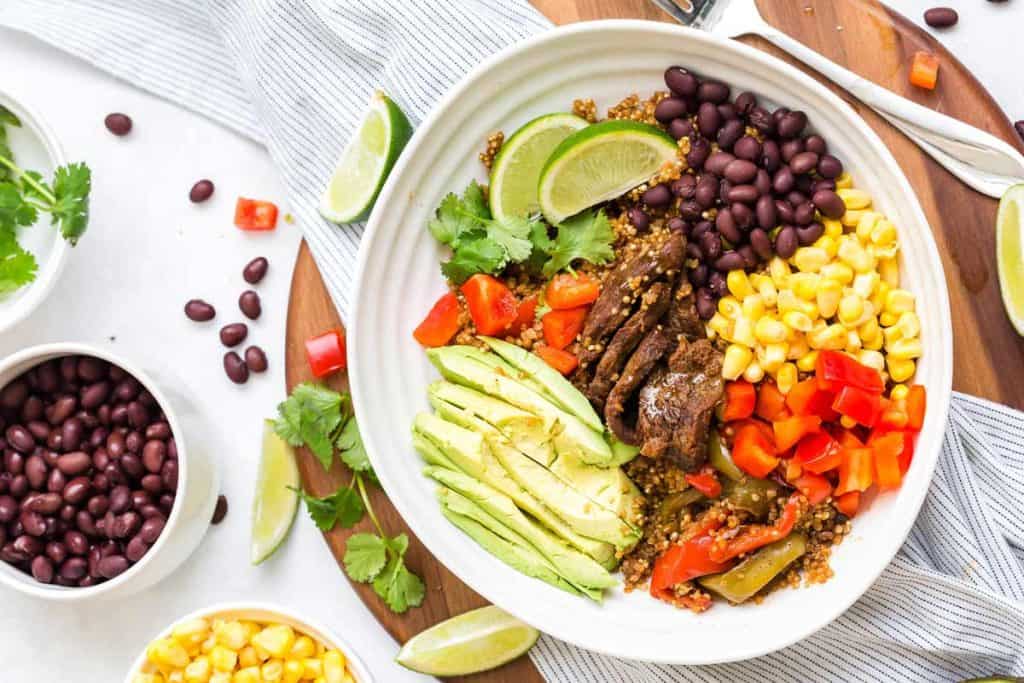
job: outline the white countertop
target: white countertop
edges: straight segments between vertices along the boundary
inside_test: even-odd
[[[248,562],[249,516],[261,439],[261,422],[284,396],[283,350],[288,288],[300,234],[283,220],[274,234],[244,234],[232,226],[234,199],[240,195],[272,200],[288,211],[281,184],[264,149],[218,126],[117,80],[28,37],[0,30],[0,87],[30,103],[48,119],[72,160],[86,159],[95,173],[90,231],[74,252],[61,281],[42,308],[11,332],[0,337],[0,356],[39,343],[74,340],[99,344],[149,367],[170,366],[187,384],[208,416],[221,427],[215,444],[230,509],[225,522],[211,530],[194,556],[172,577],[144,593],[109,606],[81,607],[50,606],[5,591],[0,612],[0,679],[14,683],[57,680],[78,683],[118,683],[147,640],[180,615],[215,602],[250,599],[276,602],[331,626],[353,646],[381,682],[427,680],[393,664],[396,645],[361,604],[303,510],[288,541],[269,562],[254,569]],[[962,13],[958,27],[936,33],[984,82],[1012,120],[1024,119],[1024,82],[1017,73],[1024,51],[1014,28],[1024,25],[1024,0],[998,4],[969,0],[947,2]],[[215,333],[219,325],[241,319],[236,297],[249,286],[240,278],[243,265],[260,254],[272,264],[267,278],[257,287],[263,302],[263,317],[250,325],[249,341],[265,348],[271,369],[240,388],[228,382],[221,365],[223,350]],[[185,319],[181,306],[191,297],[207,299],[218,308],[217,326],[198,326]],[[117,139],[103,128],[103,117],[114,110],[130,113],[136,126],[129,137]],[[214,180],[218,191],[206,205],[192,205],[186,196],[193,182],[204,177]],[[893,0],[890,4],[918,22],[924,9],[936,4],[925,0]]]

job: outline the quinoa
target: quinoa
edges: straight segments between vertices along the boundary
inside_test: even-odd
[[[597,122],[597,108],[593,99],[588,98],[586,99],[577,99],[573,101],[572,113],[592,123]]]
[[[483,165],[489,170],[492,166],[494,159],[500,151],[505,139],[503,131],[496,131],[488,137],[485,150],[479,154],[479,158]]]

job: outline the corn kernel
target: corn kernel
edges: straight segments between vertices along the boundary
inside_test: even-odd
[[[250,645],[247,645],[238,651],[238,665],[243,668],[254,666],[258,666],[261,661],[254,646]]]
[[[809,316],[800,311],[792,310],[783,315],[783,323],[795,330],[802,332],[806,332],[810,330],[813,322]]]
[[[228,672],[217,671],[211,675],[209,683],[231,683],[232,674]]]
[[[848,172],[844,171],[835,179],[836,189],[848,189],[853,187],[853,183],[852,178]]]
[[[894,325],[889,327],[883,328],[884,343],[887,348],[891,345],[903,338],[902,330],[898,327]]]
[[[790,278],[790,289],[800,298],[807,301],[813,301],[821,281],[820,275],[813,273],[800,272],[792,275]]]
[[[763,301],[766,307],[772,307],[776,306],[777,302],[778,291],[772,279],[770,278],[766,278],[757,284],[757,290]]]
[[[862,342],[863,348],[876,351],[882,349],[884,342],[884,336],[880,333],[870,340],[862,338]]]
[[[840,302],[842,290],[841,286],[834,280],[829,279],[822,281],[816,294],[816,298],[817,310],[823,318],[830,318],[835,315]]]
[[[297,637],[293,644],[288,656],[291,659],[298,659],[315,656],[316,646],[312,638],[306,635],[302,635]]]
[[[707,323],[707,327],[726,339],[731,339],[732,331],[734,323],[717,311]]]
[[[861,364],[874,369],[880,372],[885,369],[885,358],[879,351],[875,350],[863,349],[857,354],[856,358]]]
[[[137,673],[133,676],[132,683],[164,683],[164,679],[162,675],[158,673]]]
[[[248,667],[235,672],[232,678],[232,683],[260,683],[260,668],[253,666],[255,667]]]
[[[824,227],[824,235],[837,240],[844,232],[842,223],[838,220],[825,218],[822,222]]]
[[[875,225],[870,234],[871,243],[883,247],[895,244],[897,239],[897,232],[895,227],[888,219],[882,219]]]
[[[744,371],[742,376],[745,381],[755,384],[763,380],[765,373],[763,369],[757,360],[753,360]]]
[[[900,315],[896,325],[901,331],[903,338],[908,339],[918,337],[921,330],[920,320],[916,313],[909,311]]]
[[[726,279],[726,283],[729,290],[736,298],[741,300],[754,292],[747,275],[743,270],[734,270],[729,272]]]
[[[320,659],[312,658],[308,658],[303,661],[304,670],[303,673],[303,679],[314,679],[321,676],[323,672],[322,663]]]
[[[289,660],[284,663],[283,683],[298,683],[302,678],[304,668],[301,661],[293,660]]]
[[[233,671],[237,663],[238,657],[238,653],[221,645],[216,645],[209,654],[210,661],[214,669],[221,671]]]
[[[923,351],[922,345],[919,339],[900,339],[886,345],[886,349],[888,353],[889,357],[902,360],[918,358],[922,355]]]
[[[718,312],[727,318],[734,320],[742,315],[741,303],[734,297],[730,296],[724,296],[718,300]]]
[[[869,242],[872,231],[882,218],[881,214],[873,211],[865,211],[860,217],[855,228],[854,233],[860,242],[865,244]]]
[[[843,348],[847,353],[857,353],[862,347],[862,342],[859,336],[855,330],[848,330],[846,338],[846,342]]]
[[[916,366],[914,360],[904,359],[900,359],[889,356],[886,361],[890,377],[894,382],[904,382],[908,380],[913,376]]]
[[[208,635],[210,630],[209,623],[205,620],[200,618],[184,622],[174,627],[172,631],[172,637],[176,640],[184,647],[193,647],[201,645]]]
[[[784,394],[788,394],[796,384],[798,380],[798,374],[796,366],[792,363],[784,363],[775,374],[776,385],[780,392]]]
[[[811,351],[803,334],[798,334],[789,342],[786,356],[787,360],[798,360]]]
[[[169,638],[154,641],[147,649],[147,658],[153,663],[159,666],[163,666],[175,668],[182,668],[187,665],[189,658],[185,649],[177,642]]]
[[[214,632],[217,638],[219,644],[236,651],[239,650],[246,645],[249,639],[249,632],[245,625],[238,621],[231,621],[214,628]]]
[[[758,294],[752,294],[743,298],[742,303],[742,315],[752,322],[755,322],[764,315],[766,307],[763,298]],[[741,271],[730,271],[733,272],[743,272]]]
[[[754,324],[748,318],[741,316],[734,323],[732,333],[731,341],[750,347],[754,346],[756,342],[754,331]]]
[[[812,348],[819,349],[840,350],[845,346],[846,340],[846,329],[840,324],[832,324],[821,330],[813,330],[807,334],[807,339],[808,343]]]
[[[904,289],[897,288],[889,290],[885,303],[885,311],[890,313],[899,314],[906,312],[915,310],[915,298],[913,294]]]
[[[837,255],[840,260],[848,265],[857,273],[862,273],[874,270],[876,262],[875,258],[856,241],[856,239],[847,238],[840,243]]]
[[[791,270],[788,263],[782,257],[774,256],[769,263],[769,274],[776,288],[782,288],[787,286]]]
[[[788,332],[785,326],[779,321],[769,316],[764,316],[758,320],[755,326],[754,331],[757,340],[763,344],[781,343],[787,339]]]
[[[330,650],[324,654],[323,659],[324,676],[328,683],[344,683],[345,665],[345,658],[338,650]]]
[[[814,242],[812,246],[823,250],[831,260],[835,258],[838,250],[838,240],[828,235],[824,235]]]
[[[749,348],[738,344],[730,344],[724,353],[722,375],[726,380],[735,380],[743,373],[753,358],[753,354]]]
[[[853,419],[844,415],[840,416],[840,425],[847,429],[852,429],[857,426],[858,423]]]
[[[212,672],[212,667],[209,659],[204,656],[196,658],[184,668],[184,679],[185,683],[208,683]]]
[[[855,229],[860,220],[865,212],[864,210],[850,210],[848,209],[840,219],[841,222],[844,227]]]
[[[829,255],[825,250],[818,247],[800,247],[796,251],[791,261],[801,272],[817,273],[821,268],[829,262]]]
[[[883,281],[893,288],[899,287],[900,279],[898,261],[894,258],[885,258],[879,260],[879,272]]]
[[[261,681],[265,683],[278,683],[283,680],[284,668],[284,664],[282,660],[274,659],[263,664],[260,668]]]
[[[296,638],[294,630],[289,626],[281,624],[266,627],[252,638],[253,645],[258,648],[264,648],[272,657],[284,658],[294,643]]]
[[[842,285],[850,284],[854,278],[854,273],[852,268],[846,264],[841,262],[832,262],[823,267],[820,272],[821,276]]]
[[[842,297],[839,303],[838,310],[838,317],[840,322],[848,327],[854,327],[864,313],[864,300],[853,292]]]
[[[815,350],[811,350],[796,361],[796,365],[799,370],[803,372],[814,372],[817,360],[819,355],[819,351]]]
[[[846,206],[847,210],[859,210],[869,208],[872,203],[871,196],[862,190],[851,188],[836,189],[836,191]]]
[[[785,363],[788,353],[788,345],[784,343],[772,343],[764,346],[764,349],[761,362],[765,371],[770,372],[775,372]]]
[[[863,342],[867,343],[881,336],[881,328],[879,327],[877,319],[872,316],[867,319],[863,324],[858,327],[857,332]]]
[[[168,683],[184,683],[184,672],[181,670],[175,670],[168,673],[166,679]]]
[[[896,384],[891,389],[889,397],[892,400],[897,401],[906,399],[909,393],[909,388],[904,384]]]
[[[869,299],[872,295],[880,283],[880,277],[877,272],[869,272],[856,275],[852,284],[852,288],[858,295],[864,299]]]

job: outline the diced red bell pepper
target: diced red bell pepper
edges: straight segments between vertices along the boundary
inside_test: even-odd
[[[459,304],[457,296],[452,292],[448,292],[438,299],[430,311],[413,333],[414,338],[422,345],[426,347],[438,347],[446,345],[459,330]]]
[[[899,467],[901,475],[905,476],[911,464],[913,458],[915,447],[916,436],[911,433],[905,433],[904,444],[898,460]]]
[[[916,432],[922,429],[926,411],[926,390],[924,386],[920,385],[913,385],[909,389],[906,399],[906,404],[908,421],[907,426],[911,430]]]
[[[531,327],[535,320],[536,310],[538,303],[538,298],[535,294],[521,301],[518,306],[516,318],[505,332],[506,335],[515,337],[520,335],[522,331]]]
[[[713,538],[710,533],[721,526],[723,522],[716,516],[706,515],[699,519],[686,530],[687,535],[681,543],[674,545],[657,558],[652,574],[650,595],[673,603],[674,595],[671,590],[673,586],[700,576],[723,572],[732,566],[731,562],[714,562],[710,560],[709,553]]]
[[[773,382],[762,382],[758,388],[758,395],[755,410],[756,415],[770,422],[778,419],[783,412],[787,410],[786,397],[777,387]]]
[[[471,317],[478,333],[485,335],[495,335],[503,332],[516,320],[518,307],[515,297],[509,288],[499,280],[489,275],[478,273],[469,278],[460,288],[466,300]]]
[[[582,273],[574,275],[567,273],[556,275],[545,288],[545,303],[554,310],[561,310],[575,308],[591,304],[597,299],[600,293],[600,283],[594,278]]]
[[[832,405],[834,410],[864,426],[873,427],[882,413],[882,406],[879,395],[864,390],[850,385],[841,387]]]
[[[239,197],[236,204],[234,223],[238,228],[247,231],[269,231],[275,229],[278,215],[278,207],[270,202]]]
[[[758,398],[753,384],[741,380],[727,382],[725,388],[725,406],[721,416],[722,421],[727,422],[749,418],[753,413]]]
[[[839,479],[835,491],[838,496],[851,491],[865,491],[872,485],[874,477],[873,452],[871,448],[844,449],[839,469]]]
[[[308,362],[314,377],[321,378],[346,367],[347,363],[346,354],[346,338],[343,330],[337,329],[307,339],[304,343]]]
[[[563,349],[570,345],[581,331],[588,311],[588,306],[570,309],[560,310],[554,310],[547,313],[542,317],[542,325],[544,338],[548,345],[557,349]]]
[[[842,459],[842,449],[837,441],[827,432],[823,430],[807,436],[799,443],[794,456],[794,460],[802,465],[805,470],[817,474],[832,470],[840,466]]]
[[[936,86],[939,68],[939,60],[935,55],[925,51],[916,51],[912,60],[909,73],[909,80],[911,84],[929,90],[933,90]]]
[[[903,450],[905,440],[909,436],[899,431],[895,431],[874,436],[867,442],[873,453],[875,482],[881,490],[889,490],[899,488],[902,476],[899,466],[899,457]]]
[[[815,369],[815,379],[821,389],[827,391],[838,392],[843,386],[852,386],[872,393],[881,394],[884,389],[884,384],[878,371],[859,362],[842,352],[831,350],[821,350],[817,359]]]
[[[828,479],[821,475],[810,472],[805,472],[794,479],[789,480],[791,484],[807,498],[811,505],[817,505],[826,499],[832,494],[833,488]]]
[[[792,457],[783,460],[784,474],[784,478],[787,482],[791,482],[800,477],[803,472],[803,468],[801,464],[796,461],[794,457]]]
[[[534,352],[548,364],[562,374],[567,376],[575,370],[579,363],[577,356],[570,352],[554,348],[550,346],[540,346],[535,348]]]
[[[770,436],[766,436],[765,430],[753,424],[747,423],[740,428],[735,437],[731,454],[734,462],[741,470],[756,478],[764,478],[778,466],[779,462],[774,445],[771,440]]]
[[[835,498],[835,505],[838,510],[849,518],[853,517],[857,514],[859,506],[861,494],[859,491],[850,491]]]
[[[838,420],[838,414],[831,408],[834,396],[831,392],[820,389],[815,379],[811,378],[796,384],[786,396],[786,405],[794,415],[816,415],[821,418],[823,422],[833,422]]]
[[[785,451],[796,445],[804,436],[820,431],[821,418],[814,415],[804,415],[802,416],[793,416],[773,423],[774,439],[777,451]]]
[[[901,430],[907,428],[908,418],[906,411],[906,404],[904,400],[889,400],[882,411],[876,423],[876,428],[881,428],[887,430]]]
[[[843,428],[837,425],[833,425],[829,431],[842,448],[862,448],[865,444],[853,431]]]
[[[706,466],[698,472],[692,473],[687,473],[684,478],[691,486],[708,498],[716,498],[722,493],[722,487],[715,473],[715,470],[709,466]]]
[[[747,553],[786,537],[791,532],[799,518],[801,510],[801,494],[794,494],[787,501],[780,516],[772,526],[755,524],[743,527],[736,536],[723,542],[714,543],[709,552],[709,558],[714,562],[726,562],[742,554]]]

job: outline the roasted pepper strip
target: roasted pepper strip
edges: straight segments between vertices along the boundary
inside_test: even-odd
[[[726,573],[700,578],[697,583],[734,603],[741,603],[753,596],[777,576],[806,551],[806,537],[799,533],[794,533],[783,539],[769,545],[738,564]]]
[[[709,558],[714,562],[725,562],[738,556],[782,539],[789,535],[793,529],[800,515],[801,504],[804,497],[800,494],[793,494],[787,501],[779,518],[773,526],[763,525],[750,525],[744,528],[733,538],[714,543],[709,552]]]
[[[672,587],[697,577],[724,571],[730,567],[732,562],[714,562],[709,557],[709,551],[714,541],[710,533],[721,526],[722,522],[716,515],[706,514],[688,529],[689,537],[682,542],[672,546],[656,559],[651,580],[650,593],[653,597],[673,603],[676,597]]]

